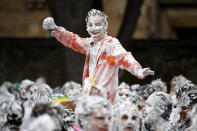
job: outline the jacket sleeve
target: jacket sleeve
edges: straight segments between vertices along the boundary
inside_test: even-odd
[[[112,51],[113,56],[115,56],[116,61],[116,65],[123,69],[127,70],[128,71],[135,76],[140,79],[143,79],[144,78],[142,74],[142,68],[140,64],[135,59],[132,55],[131,52],[127,52],[122,46],[118,40],[114,38],[113,41]]]
[[[52,34],[50,34],[60,42],[65,45],[65,46],[70,48],[74,50],[83,54],[86,54],[88,47],[88,43],[86,39],[84,38],[79,37],[78,35],[74,34],[73,33],[68,31],[64,28],[63,27],[59,27],[58,26],[57,31],[52,31]]]

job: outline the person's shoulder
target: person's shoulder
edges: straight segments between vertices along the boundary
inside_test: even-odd
[[[92,37],[87,37],[83,39],[88,43],[90,43],[92,39],[90,38]]]
[[[119,43],[120,44],[119,40],[116,38],[111,36],[107,36],[107,40],[110,42],[115,43]]]

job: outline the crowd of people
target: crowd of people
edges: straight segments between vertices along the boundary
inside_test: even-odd
[[[35,81],[28,80],[24,80],[20,83],[5,82],[0,86],[0,129],[3,131],[94,131],[102,131],[100,130],[109,131],[197,131],[197,86],[189,80],[183,76],[179,75],[174,77],[171,81],[169,89],[167,88],[167,84],[160,79],[153,80],[150,84],[142,85],[137,84],[131,85],[123,82],[118,86],[114,102],[108,101],[104,88],[92,87],[92,90],[89,95],[82,95],[83,89],[80,84],[73,82],[66,82],[63,86],[51,88],[42,78]],[[62,96],[66,94],[70,98],[66,101],[60,101],[55,103],[51,100],[51,96]]]

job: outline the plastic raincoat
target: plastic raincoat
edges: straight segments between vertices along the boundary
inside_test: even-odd
[[[141,77],[139,72],[142,68],[139,63],[135,60],[131,53],[125,50],[117,39],[110,36],[106,36],[102,41],[98,50],[96,57],[96,65],[93,76],[94,78],[94,85],[102,87],[106,89],[108,98],[109,99],[113,101],[115,96],[116,88],[117,86],[118,88],[118,74],[119,68],[125,69],[135,76],[139,78],[143,78]],[[84,80],[88,77],[89,77],[89,59],[90,55],[89,53],[91,38],[82,38],[77,35],[72,33],[68,31],[62,27],[58,27],[57,30],[52,32],[52,36],[56,38],[56,39],[67,47],[71,48],[76,51],[86,55],[86,57],[83,74],[83,79],[82,88],[84,84]]]

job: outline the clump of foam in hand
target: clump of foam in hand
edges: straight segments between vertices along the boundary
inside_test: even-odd
[[[53,18],[52,17],[48,17],[44,19],[43,24],[43,29],[50,30],[50,29],[54,29],[58,26],[56,26]]]

